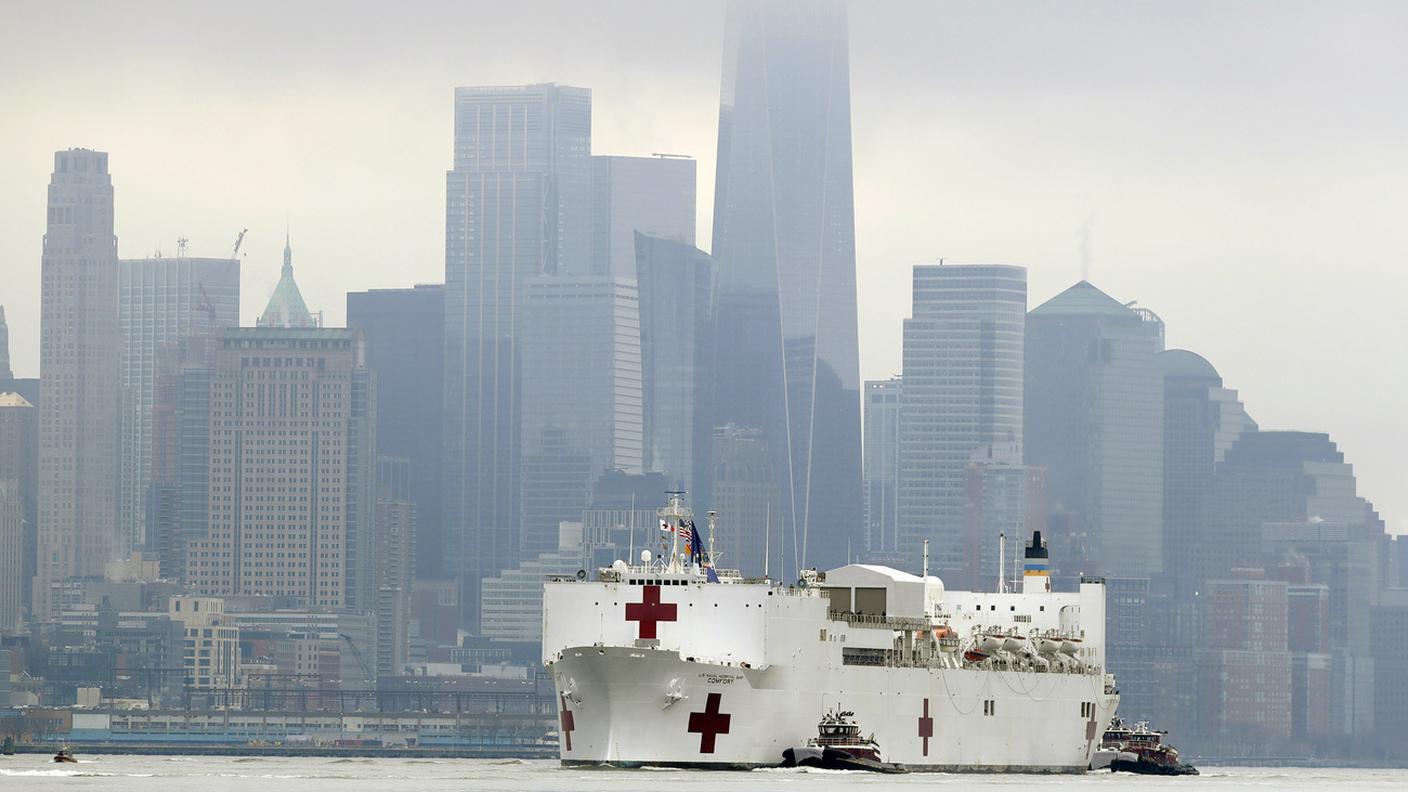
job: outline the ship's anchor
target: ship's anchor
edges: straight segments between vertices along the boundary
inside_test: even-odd
[[[665,703],[662,709],[666,709],[683,699],[687,699],[689,697],[682,693],[681,686],[679,678],[672,678],[668,684],[667,690],[665,694]]]

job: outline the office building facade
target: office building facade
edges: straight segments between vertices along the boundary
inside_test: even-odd
[[[443,576],[441,529],[441,453],[444,345],[444,286],[418,285],[410,289],[381,289],[347,294],[347,326],[363,331],[366,341],[367,366],[374,376],[377,395],[376,431],[379,455],[404,458],[409,464],[409,502],[415,506],[416,536],[415,576],[428,579]]]
[[[899,441],[902,382],[901,377],[893,377],[888,380],[865,381],[863,416],[863,490],[865,499],[866,547],[868,556],[877,561],[890,560],[900,564],[904,559],[900,548],[899,527]]]
[[[227,329],[218,348],[210,397],[210,503],[208,536],[188,542],[187,572],[193,589],[200,594],[219,596],[248,595],[282,596],[315,607],[371,609],[371,529],[373,518],[373,398],[359,331],[331,328],[264,328]]]
[[[119,261],[119,325],[121,332],[121,478],[120,527],[125,551],[146,546],[147,504],[151,496],[153,445],[153,413],[160,366],[159,356],[164,348],[192,337],[210,337],[239,324],[239,262],[235,260],[184,257],[125,260]]]
[[[545,275],[589,273],[592,251],[590,129],[590,91],[549,84],[511,87],[460,88],[455,91],[454,166],[447,174],[444,402],[442,515],[445,573],[461,580],[464,622],[472,627],[477,623],[480,580],[515,563],[519,542],[520,307],[527,280]]]
[[[1166,570],[1177,580],[1180,593],[1186,596],[1196,590],[1196,573],[1200,550],[1214,543],[1211,507],[1215,466],[1224,460],[1229,449],[1242,434],[1258,429],[1233,390],[1223,387],[1222,378],[1206,359],[1188,350],[1174,349],[1161,352],[1155,357],[1164,378],[1163,549]]]
[[[712,440],[714,424],[715,350],[714,336],[717,272],[712,258],[688,243],[637,232],[634,236],[638,292],[643,410],[643,464],[646,469],[665,474],[674,488],[692,493],[692,503],[707,504],[711,498]]]
[[[899,514],[900,550],[916,562],[924,539],[930,540],[931,568],[951,576],[964,572],[964,539],[967,509],[965,477],[975,450],[993,443],[1014,446],[1020,460],[1023,431],[1023,348],[1026,311],[1026,269],[999,265],[938,265],[914,266],[912,317],[904,322],[903,362],[904,379],[899,432]]]
[[[644,448],[639,311],[635,282],[624,278],[556,276],[531,279],[525,286],[520,333],[522,480],[520,551],[524,560],[558,549],[558,526],[563,520],[579,521],[598,477],[612,469],[635,475],[642,472]]]
[[[118,301],[119,268],[113,224],[113,189],[106,152],[75,149],[55,153],[55,166],[48,189],[48,209],[42,268],[40,418],[39,422],[40,476],[36,574],[33,593],[36,615],[50,617],[49,586],[72,577],[100,576],[106,563],[119,557],[124,548],[119,526],[120,361],[121,353]]]
[[[1068,573],[1102,573],[1144,577],[1162,571],[1163,451],[1163,378],[1155,357],[1163,348],[1163,324],[1153,312],[1128,307],[1083,280],[1031,311],[1026,319],[1024,457],[1028,465],[1045,467],[1052,532],[1052,561],[1058,570]]]
[[[637,232],[674,241],[692,248],[695,243],[696,213],[696,161],[686,157],[658,155],[649,157],[592,156],[593,217],[593,252],[592,274],[636,279]]]

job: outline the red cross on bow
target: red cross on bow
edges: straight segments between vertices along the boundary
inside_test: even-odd
[[[571,733],[575,730],[574,716],[568,707],[568,701],[564,693],[560,695],[562,709],[560,715],[561,728],[565,742],[565,751],[572,751]]]
[[[689,716],[687,732],[700,734],[700,753],[715,753],[716,737],[720,734],[729,734],[731,715],[721,713],[721,693],[708,693],[704,712],[692,712]]]
[[[922,749],[924,757],[928,755],[929,741],[933,734],[933,719],[929,713],[929,698],[923,699],[923,713],[918,720],[918,736],[922,738]]]
[[[664,621],[672,622],[677,620],[677,605],[673,603],[661,603],[661,587],[657,585],[645,585],[643,589],[643,601],[639,603],[626,603],[625,608],[625,620],[639,622],[639,639],[657,639],[657,623]]]

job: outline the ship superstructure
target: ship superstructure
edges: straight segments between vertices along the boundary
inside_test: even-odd
[[[543,658],[558,690],[562,761],[580,764],[740,767],[777,766],[785,749],[811,739],[826,712],[847,710],[861,730],[884,746],[886,760],[915,770],[1055,772],[1084,772],[1118,703],[1113,677],[1104,673],[1104,582],[1083,579],[1077,592],[1052,593],[1040,534],[1027,547],[1021,591],[948,592],[936,576],[910,574],[882,566],[853,564],[823,573],[807,571],[791,586],[717,569],[678,493],[659,514],[667,548],[656,558],[646,550],[639,563],[616,562],[588,580],[554,580],[545,585]]]

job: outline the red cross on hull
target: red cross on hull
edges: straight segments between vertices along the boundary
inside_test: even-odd
[[[568,707],[568,701],[565,694],[560,694],[561,704],[560,722],[565,744],[565,751],[572,751],[571,733],[575,730],[575,721],[574,716]]]
[[[924,756],[928,756],[929,752],[929,741],[934,733],[934,728],[933,719],[930,715],[930,707],[928,698],[923,698],[923,711],[918,720],[918,735],[922,740],[922,752]]]
[[[675,603],[661,603],[661,587],[657,585],[647,585],[643,587],[641,603],[626,603],[625,608],[625,620],[639,622],[639,639],[657,639],[657,626],[659,622],[676,622],[678,607]]]
[[[700,734],[700,753],[711,754],[715,752],[717,735],[729,734],[731,715],[721,713],[721,693],[712,692],[708,694],[704,712],[692,712],[689,716],[687,732]]]

